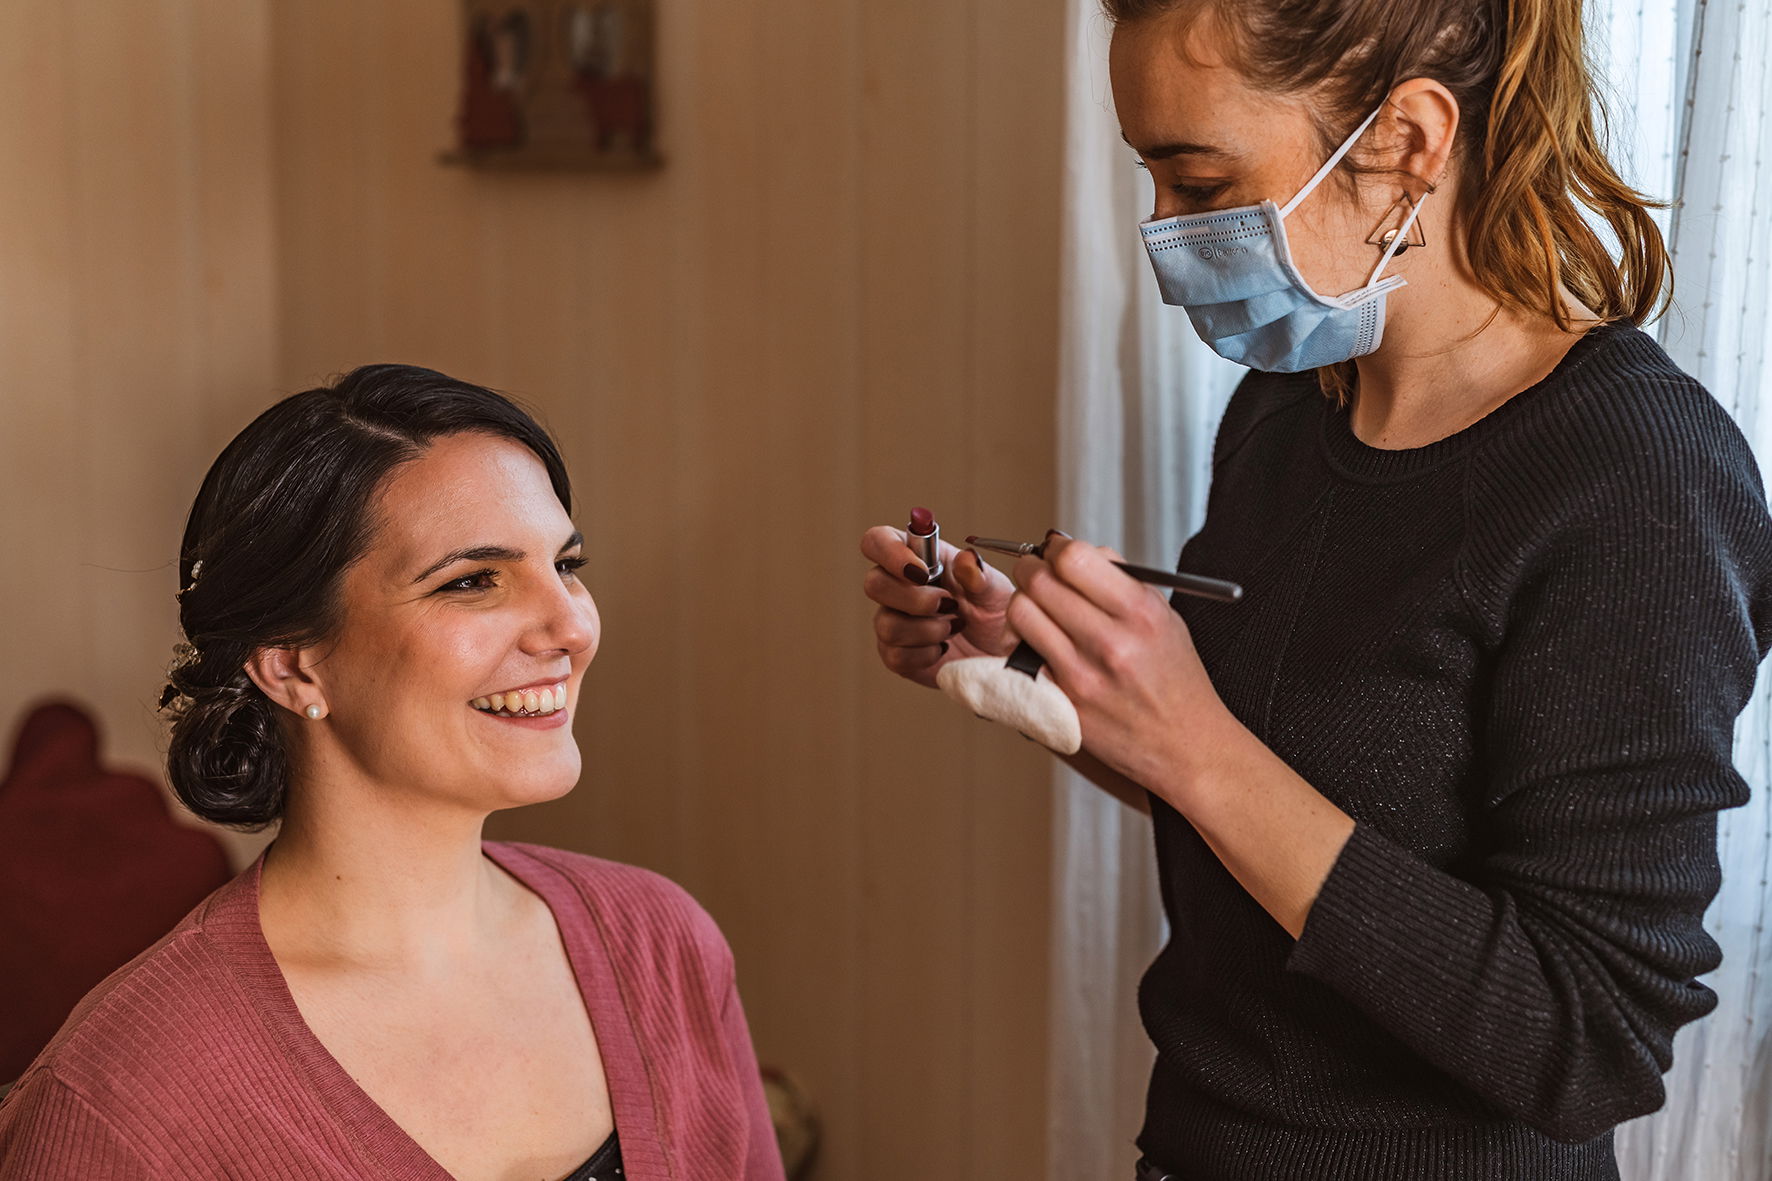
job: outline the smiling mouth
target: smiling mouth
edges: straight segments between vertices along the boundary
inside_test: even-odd
[[[544,688],[497,693],[474,699],[469,703],[477,710],[504,717],[534,717],[550,715],[566,707],[567,698],[565,684]]]

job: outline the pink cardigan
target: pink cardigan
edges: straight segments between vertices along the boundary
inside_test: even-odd
[[[258,922],[261,859],[208,897],[163,939],[92,989],[0,1105],[0,1181],[227,1177],[449,1181],[449,1174],[359,1088],[304,1024]],[[487,841],[484,852],[547,901],[558,925],[600,1046],[628,1181],[782,1181],[783,1172],[735,982],[731,951],[712,920],[682,888],[648,870],[542,846]]]

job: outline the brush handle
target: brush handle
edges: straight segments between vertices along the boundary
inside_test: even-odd
[[[1115,561],[1115,565],[1138,581],[1224,602],[1238,602],[1243,594],[1243,589],[1238,583],[1198,575],[1171,572]]]
[[[1225,580],[1192,574],[1177,573],[1115,560],[1114,565],[1138,581],[1224,602],[1239,602],[1244,590],[1239,584]],[[967,543],[975,548],[1015,557],[1028,556],[1044,558],[1047,543],[1017,542],[973,535],[967,537]]]

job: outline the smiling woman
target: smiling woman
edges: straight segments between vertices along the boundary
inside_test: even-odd
[[[434,718],[403,716],[425,709],[415,687],[437,685],[428,665],[451,660],[456,677],[473,682],[460,701],[541,681],[570,663],[564,655],[523,657],[506,638],[495,647],[460,633],[507,624],[514,595],[555,560],[577,619],[578,675],[594,653],[598,621],[588,592],[572,578],[580,536],[568,520],[572,494],[564,463],[547,434],[518,407],[497,395],[419,368],[379,364],[358,369],[334,386],[294,395],[266,411],[235,438],[212,466],[190,511],[182,547],[180,613],[188,643],[160,700],[174,718],[167,766],[173,786],[193,812],[216,823],[257,830],[283,817],[294,758],[333,761],[362,747],[363,729],[373,729],[381,757],[441,764],[445,782],[475,767],[445,757],[433,742]],[[551,755],[560,768],[527,771],[569,790],[579,769],[575,745]],[[549,530],[534,562],[508,540],[520,526]],[[328,714],[326,727],[290,726],[312,704]],[[508,778],[491,774],[479,790]]]
[[[281,825],[260,859],[87,997],[0,1106],[0,1178],[195,1176],[469,1178],[713,1177],[777,1181],[783,1176],[727,946],[710,917],[679,887],[651,872],[557,849],[480,840],[489,813],[562,796],[577,783],[582,761],[569,724],[600,637],[563,460],[543,429],[504,396],[426,369],[377,364],[271,406],[233,440],[205,477],[184,531],[179,604],[186,639],[160,702],[173,718],[167,770],[179,797],[200,817],[244,829]]]

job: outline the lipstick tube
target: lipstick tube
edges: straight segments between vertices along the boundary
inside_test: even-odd
[[[912,510],[911,518],[906,530],[906,542],[912,552],[928,571],[928,584],[937,584],[945,571],[940,558],[940,531],[932,513],[926,508],[919,507]]]

